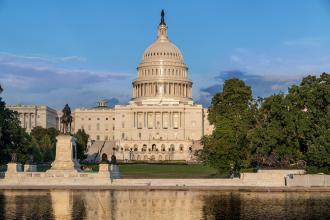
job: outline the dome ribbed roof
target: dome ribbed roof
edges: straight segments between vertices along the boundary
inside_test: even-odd
[[[151,61],[163,59],[164,60],[172,60],[178,62],[183,62],[183,57],[181,52],[174,44],[167,40],[168,41],[162,41],[158,40],[152,44],[145,50],[142,58],[142,62],[147,61]]]

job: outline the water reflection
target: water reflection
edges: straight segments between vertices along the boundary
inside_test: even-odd
[[[99,191],[77,190],[29,191],[14,191],[6,190],[0,192],[0,219],[111,219],[121,220],[132,219],[155,220],[168,219],[174,220],[197,219],[314,219],[329,219],[330,215],[328,212],[330,205],[330,193],[263,193],[233,192],[169,191],[113,191],[107,190]]]

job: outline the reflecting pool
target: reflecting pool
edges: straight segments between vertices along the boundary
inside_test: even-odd
[[[313,219],[330,219],[330,193],[320,193],[316,192],[310,193],[294,193],[290,192],[284,193],[263,192],[257,193],[253,192],[225,192],[203,191],[124,191],[100,190],[101,191],[89,190],[0,190],[0,219],[113,219],[120,220],[125,219],[142,220],[160,220],[164,219],[175,220],[208,219]]]

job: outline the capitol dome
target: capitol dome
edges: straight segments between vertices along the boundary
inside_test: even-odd
[[[158,27],[158,32],[157,39],[144,51],[141,62],[137,67],[138,73],[137,79],[133,81],[133,101],[138,101],[150,99],[173,99],[181,101],[192,101],[192,82],[187,78],[188,68],[185,63],[181,52],[176,45],[171,42],[170,41],[167,35],[167,26],[164,17],[164,11],[162,11],[160,23]]]
[[[172,60],[176,62],[182,62],[183,64],[183,57],[180,50],[172,43],[167,39],[165,40],[161,40],[158,38],[155,42],[148,47],[145,51],[142,58],[142,62],[146,62],[156,60],[161,60],[159,59],[166,60]]]

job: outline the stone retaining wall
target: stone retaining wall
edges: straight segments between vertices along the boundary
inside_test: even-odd
[[[287,179],[287,186],[292,186],[311,187],[329,187],[330,185],[330,175],[323,175],[317,174],[313,175],[310,174],[306,175],[290,175]]]
[[[240,178],[215,179],[209,178],[211,179],[117,179],[111,180],[108,169],[104,169],[104,172],[95,173],[73,172],[18,172],[4,173],[4,178],[0,178],[0,186],[84,186],[111,186],[134,187],[255,187],[278,187],[293,186],[291,187],[303,186],[307,187],[316,186],[322,187],[325,186],[330,187],[330,175],[305,175],[291,174],[294,173],[301,173],[301,171],[276,170],[266,170],[256,173],[242,173]]]

